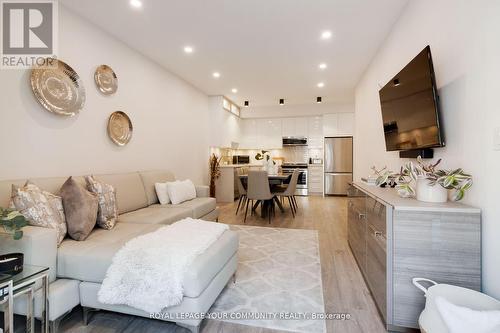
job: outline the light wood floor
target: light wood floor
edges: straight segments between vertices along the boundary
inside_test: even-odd
[[[285,215],[277,210],[276,215],[271,224],[257,216],[248,216],[247,225],[303,229],[315,229],[319,231],[321,261],[325,311],[329,313],[350,313],[351,319],[347,321],[327,321],[327,332],[344,333],[371,333],[386,332],[369,292],[347,244],[346,209],[346,199],[341,197],[298,197],[299,211],[294,220],[287,205]],[[183,333],[189,332],[173,324],[125,315],[106,312],[100,312],[94,315],[89,326],[83,326],[81,316],[81,309],[76,309],[61,325],[61,332],[80,333],[137,333],[141,332],[148,333],[168,332]],[[233,324],[216,321],[206,321],[201,324],[203,333],[243,332],[248,333],[276,333],[280,331]],[[235,216],[236,204],[219,205],[221,209],[220,222],[231,224],[243,224],[243,212]]]

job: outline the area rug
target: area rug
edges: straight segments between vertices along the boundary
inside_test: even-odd
[[[324,320],[311,319],[305,314],[324,313],[324,305],[318,239],[318,234],[316,230],[305,230],[261,227],[243,226],[231,226],[231,229],[239,233],[240,238],[239,255],[239,263],[236,275],[236,283],[230,282],[223,291],[211,309],[211,313],[216,315],[218,320],[252,326],[295,332],[315,332],[324,333],[326,329]]]

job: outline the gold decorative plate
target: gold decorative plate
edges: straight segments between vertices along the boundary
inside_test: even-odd
[[[103,94],[108,95],[114,94],[117,90],[118,86],[118,80],[116,75],[114,71],[109,66],[105,65],[100,65],[96,70],[94,76],[95,82],[98,88]]]
[[[82,82],[78,74],[68,65],[62,61],[54,59],[54,67],[34,67],[31,71],[30,81],[32,90],[39,103],[48,111],[59,115],[68,116],[74,116],[83,108],[85,101],[85,90]]]
[[[120,146],[126,145],[130,140],[132,136],[133,132],[133,127],[130,119],[127,114],[121,111],[116,111],[111,114],[108,121],[108,126],[107,128],[110,139],[116,144]]]

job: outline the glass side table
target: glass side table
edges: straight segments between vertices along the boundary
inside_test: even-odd
[[[13,333],[14,329],[13,318],[14,318],[13,309],[13,304],[16,297],[23,295],[27,295],[27,301],[26,332],[35,333],[34,310],[34,306],[35,292],[41,288],[42,304],[41,333],[48,333],[48,301],[49,279],[49,268],[45,267],[29,265],[24,265],[22,272],[12,275],[0,274],[0,309],[4,314],[4,324],[3,333]],[[0,333],[3,331],[0,327]]]

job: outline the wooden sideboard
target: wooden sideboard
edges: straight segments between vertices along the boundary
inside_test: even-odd
[[[353,183],[349,191],[348,212],[348,241],[355,258],[388,330],[402,331],[406,328],[418,328],[418,318],[425,305],[425,298],[420,290],[413,286],[411,278],[420,277],[431,279],[437,282],[456,285],[480,291],[481,287],[481,218],[479,209],[455,202],[449,202],[440,204],[420,202],[414,199],[399,198],[395,189],[375,187],[360,182]]]

